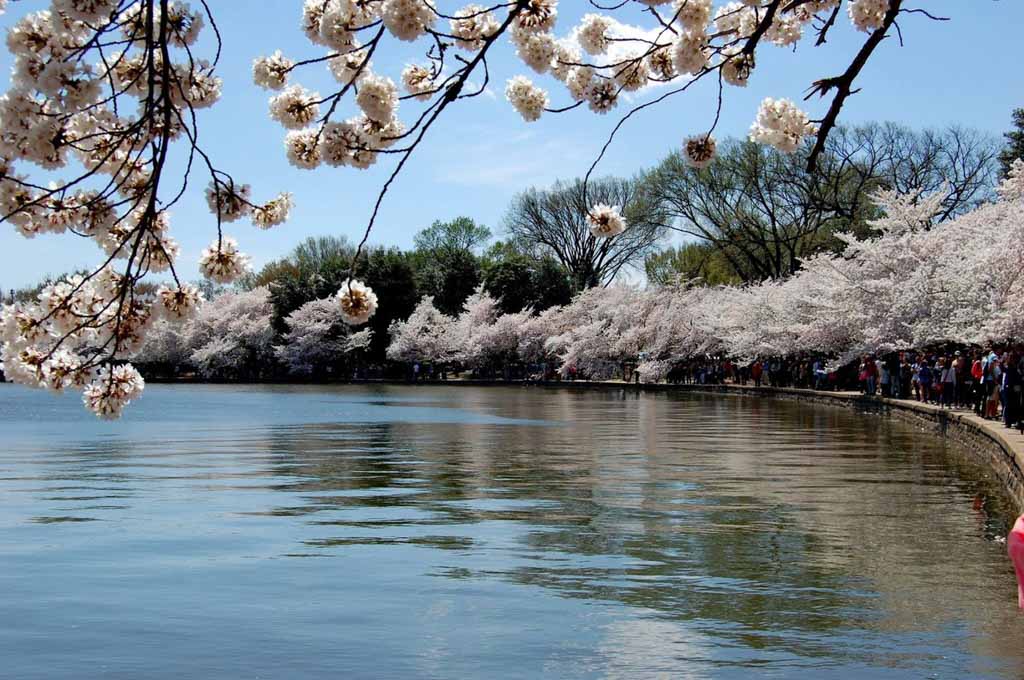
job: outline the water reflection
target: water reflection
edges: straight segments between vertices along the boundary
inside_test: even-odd
[[[89,659],[109,659],[111,673],[181,676],[221,663],[241,675],[284,668],[298,675],[345,669],[358,675],[397,676],[721,677],[805,673],[820,677],[1007,676],[1024,670],[1012,573],[994,536],[1005,532],[1009,509],[993,480],[963,456],[911,428],[834,409],[734,398],[527,389],[155,387],[120,426],[89,422],[74,403],[57,402],[57,426],[33,417],[35,395],[0,386],[0,421],[9,447],[0,456],[0,588],[13,595],[0,605],[0,653],[23,678],[47,669],[40,677],[69,677]],[[211,642],[216,638],[234,650],[225,657]]]

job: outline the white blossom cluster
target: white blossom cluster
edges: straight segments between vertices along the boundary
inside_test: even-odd
[[[506,96],[513,106],[527,122],[537,120],[548,105],[548,95],[544,90],[536,86],[526,76],[516,76],[509,80],[506,86]]]
[[[613,237],[624,232],[627,226],[618,206],[611,206],[604,204],[595,204],[590,210],[588,217],[588,223],[592,236],[601,239]]]
[[[227,284],[236,280],[249,271],[249,258],[238,250],[238,245],[236,240],[230,237],[224,236],[214,242],[202,251],[199,261],[199,268],[204,277],[218,283]]]
[[[421,100],[429,100],[434,91],[434,75],[431,70],[418,64],[409,64],[403,69],[402,76],[402,82],[406,91],[415,98]]]
[[[756,120],[750,131],[750,140],[772,146],[784,153],[792,153],[799,149],[804,138],[817,133],[817,128],[809,120],[807,115],[790,100],[766,98],[762,103]]]
[[[469,51],[477,51],[481,49],[486,39],[494,35],[500,27],[494,15],[483,6],[471,4],[456,11],[450,22],[451,32],[457,39],[456,43],[459,48]]]
[[[885,15],[889,8],[889,0],[850,0],[847,6],[849,17],[858,30],[869,32],[876,30],[882,26]]]
[[[710,164],[716,155],[717,145],[716,139],[710,133],[705,135],[699,135],[688,138],[684,143],[683,148],[683,157],[686,163],[691,167],[698,169],[703,168]]]
[[[189,178],[164,178],[164,164],[172,144],[183,144],[196,153],[195,113],[218,102],[222,84],[212,65],[197,53],[199,36],[207,22],[205,8],[196,10],[181,1],[52,0],[48,8],[23,15],[7,31],[7,46],[14,59],[10,88],[0,98],[0,208],[2,218],[28,239],[40,234],[68,234],[91,240],[100,250],[101,264],[87,275],[78,275],[47,285],[35,302],[7,306],[3,311],[2,362],[6,378],[31,386],[53,389],[82,388],[84,404],[102,418],[113,418],[144,389],[143,380],[124,359],[139,347],[154,322],[181,323],[193,316],[203,300],[197,289],[180,281],[174,268],[181,249],[171,234],[168,207],[178,200],[173,195]],[[219,224],[249,216],[263,229],[286,220],[292,202],[287,193],[262,206],[251,203],[250,188],[215,168],[204,153],[211,180],[205,197]],[[202,255],[201,269],[217,281],[231,281],[245,269],[235,241],[224,238]],[[282,85],[287,63],[278,53],[253,73],[269,86]],[[174,281],[145,293],[138,285],[151,275],[166,275]],[[301,115],[294,109],[280,115]]]
[[[83,391],[83,400],[86,406],[100,417],[106,419],[115,419],[119,417],[124,408],[135,398],[141,396],[145,383],[142,377],[135,368],[128,364],[116,366],[108,366],[103,369],[97,379],[85,387]]]
[[[358,325],[366,323],[376,312],[378,304],[377,296],[370,287],[357,280],[350,279],[343,282],[336,296],[344,321],[350,325]]]

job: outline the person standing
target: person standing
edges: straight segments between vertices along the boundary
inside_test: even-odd
[[[956,406],[961,408],[965,406],[969,398],[970,382],[970,366],[966,357],[957,349],[954,361],[956,369]]]
[[[928,363],[927,359],[923,359],[919,362],[918,375],[918,380],[920,395],[920,401],[923,403],[929,403],[931,395],[932,375],[932,371]]]
[[[826,374],[822,360],[819,358],[814,361],[812,370],[815,390],[821,390],[824,388],[826,379]]]
[[[941,374],[942,384],[942,406],[948,408],[952,409],[956,403],[957,387],[957,372],[956,363],[953,357],[947,357],[944,363],[944,367]]]
[[[972,383],[972,388],[971,401],[974,412],[978,415],[983,415],[984,411],[984,387],[982,383],[984,372],[982,361],[979,353],[976,350],[973,354],[973,359],[971,363],[970,372]]]
[[[907,354],[905,362],[903,396],[908,399],[912,398],[912,383],[915,372],[914,365],[917,359],[916,354],[912,353]]]
[[[999,365],[999,361],[994,353],[990,356],[986,366],[985,382],[986,390],[986,400],[985,419],[994,419],[998,417],[998,410],[1000,399],[1001,370]]]
[[[1015,398],[1016,408],[1015,418],[1021,434],[1024,435],[1024,355],[1015,349],[1014,354],[1017,373],[1017,385]]]
[[[891,354],[886,363],[888,367],[890,375],[890,391],[888,396],[895,398],[900,398],[901,376],[900,372],[902,360],[902,353]]]
[[[879,371],[880,396],[886,397],[891,394],[891,375],[887,364],[879,360],[876,364]]]
[[[913,364],[910,365],[910,387],[913,391],[913,397],[919,401],[923,400],[921,397],[921,367],[923,366],[920,356],[913,356]]]
[[[865,384],[866,393],[870,396],[875,396],[878,374],[878,366],[872,356],[866,356],[864,362]]]
[[[1005,427],[1012,428],[1016,422],[1021,390],[1021,379],[1016,356],[1012,352],[1007,355],[1002,377],[1003,383],[1003,421]]]

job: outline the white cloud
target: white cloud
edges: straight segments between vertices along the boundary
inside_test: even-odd
[[[609,15],[610,25],[606,35],[610,37],[635,42],[611,42],[608,50],[604,55],[596,56],[587,55],[580,47],[578,36],[579,26],[575,26],[560,42],[581,52],[584,61],[596,64],[615,64],[644,53],[649,49],[650,43],[669,44],[672,39],[672,34],[659,25],[647,28],[621,22]],[[668,83],[654,81],[632,93],[623,93],[623,98],[628,102],[632,102],[635,96],[664,86]]]
[[[590,159],[580,147],[572,140],[561,138],[538,139],[534,131],[524,131],[513,135],[495,137],[449,149],[446,153],[446,160],[437,166],[436,175],[438,180],[458,185],[478,187],[513,187],[517,189],[532,185],[543,185],[571,176]]]

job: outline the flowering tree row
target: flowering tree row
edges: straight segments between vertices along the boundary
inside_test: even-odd
[[[481,289],[469,297],[458,316],[445,315],[426,296],[407,319],[391,324],[389,360],[456,365],[486,375],[516,363],[553,365],[592,378],[609,378],[634,361],[644,381],[662,380],[676,363],[712,355],[746,359],[812,354],[832,356],[838,364],[862,353],[924,347],[944,343],[980,344],[1024,338],[1024,262],[1018,254],[1024,247],[1024,162],[1020,161],[999,191],[1000,199],[937,227],[929,224],[942,202],[942,192],[930,196],[885,194],[878,197],[887,214],[873,224],[877,236],[862,239],[844,236],[849,248],[843,256],[820,255],[806,261],[803,271],[785,280],[745,286],[702,286],[696,281],[643,288],[620,285],[590,288],[568,304],[541,312],[501,313],[499,302]],[[192,370],[210,379],[256,379],[284,373],[296,377],[348,377],[328,369],[354,365],[371,340],[369,329],[355,331],[345,322],[344,311],[334,297],[310,301],[287,316],[283,335],[274,332],[269,290],[263,286],[250,291],[225,293],[202,305],[184,325],[159,319],[131,358],[142,366]],[[11,379],[29,383],[35,378],[29,367],[12,364]]]
[[[497,315],[494,300],[482,293],[472,296],[457,319],[441,315],[427,297],[407,321],[393,325],[389,356],[395,360],[457,362],[472,367],[485,367],[501,361],[554,362],[565,372],[572,368],[591,378],[611,377],[624,363],[643,358],[638,368],[645,380],[660,380],[678,362],[711,354],[746,359],[814,353],[831,356],[841,363],[861,353],[925,347],[945,342],[980,343],[1024,338],[1024,162],[1017,161],[1009,178],[999,188],[1000,199],[943,224],[931,226],[932,219],[941,209],[943,193],[931,195],[883,193],[876,197],[887,215],[872,224],[877,234],[869,238],[842,237],[848,245],[843,255],[821,254],[806,260],[802,270],[792,277],[754,285],[709,287],[687,283],[643,289],[626,285],[588,289],[566,306],[552,308],[540,314]]]
[[[175,266],[180,249],[170,233],[169,213],[192,184],[204,184],[217,235],[199,259],[200,272],[214,282],[229,283],[247,272],[248,259],[221,227],[246,217],[262,229],[286,220],[293,202],[286,192],[264,203],[253,202],[250,186],[237,180],[202,148],[198,118],[221,97],[222,82],[216,71],[221,48],[220,33],[208,2],[196,9],[175,0],[52,0],[49,9],[23,16],[8,32],[7,45],[16,60],[10,89],[0,100],[0,212],[27,238],[47,231],[92,240],[101,252],[94,270],[47,287],[37,304],[6,311],[2,358],[5,372],[29,384],[55,389],[82,388],[86,406],[102,417],[115,417],[144,388],[140,374],[126,362],[158,319],[184,324],[202,301],[197,289],[179,279]],[[667,90],[622,115],[598,160],[625,120],[647,106],[667,100],[707,77],[718,82],[719,105],[683,145],[687,160],[698,167],[715,156],[714,133],[727,85],[744,87],[756,72],[758,50],[763,43],[791,49],[807,34],[820,47],[843,12],[867,37],[845,72],[813,82],[810,93],[832,97],[827,113],[816,122],[789,100],[765,99],[751,130],[751,138],[792,153],[808,135],[817,137],[807,162],[813,167],[863,66],[902,16],[926,11],[903,8],[904,0],[744,0],[714,7],[711,0],[642,0],[623,2],[588,15],[565,37],[557,39],[558,0],[515,0],[443,11],[431,0],[305,0],[300,27],[319,52],[299,59],[277,53],[254,62],[255,84],[280,92],[269,100],[270,115],[288,129],[284,144],[289,161],[307,170],[322,165],[368,168],[384,156],[394,156],[394,165],[375,200],[349,276],[336,297],[349,324],[363,323],[376,311],[377,296],[351,276],[385,196],[409,158],[447,108],[484,92],[491,78],[488,58],[498,41],[507,38],[526,67],[566,85],[565,104],[554,104],[549,94],[524,76],[513,76],[506,83],[506,97],[526,120],[583,107],[602,115],[617,108],[625,93],[664,83]],[[405,95],[390,76],[373,69],[373,58],[388,56],[405,41],[423,46],[423,62],[406,65],[399,76]],[[628,228],[618,206],[583,202],[595,238],[609,238]],[[327,66],[338,86],[326,95],[287,82],[301,70]],[[215,51],[199,55],[197,39],[206,26],[213,32]],[[168,281],[150,294],[140,285],[155,275]],[[174,155],[183,159],[181,175],[167,170]],[[403,122],[398,113],[400,102],[415,109]]]
[[[141,346],[131,357],[134,363],[154,369],[187,370],[209,379],[259,379],[277,374],[277,368],[294,377],[312,376],[320,367],[337,365],[347,357],[367,348],[372,337],[372,330],[351,331],[335,298],[310,301],[285,318],[287,331],[279,337],[270,321],[273,313],[270,291],[264,286],[247,291],[223,293],[199,308],[193,318],[182,324],[171,323],[166,320],[157,321]],[[14,379],[32,377],[14,375]]]
[[[503,315],[497,300],[481,289],[469,297],[458,316],[443,315],[426,296],[407,319],[392,324],[388,358],[395,361],[455,364],[479,372],[494,372],[511,363],[545,363],[592,378],[609,378],[640,358],[638,370],[645,381],[660,381],[677,362],[714,355],[746,359],[814,353],[833,356],[839,363],[862,353],[920,347],[949,342],[978,344],[1024,337],[1024,197],[1024,162],[1018,160],[1009,179],[999,188],[1000,199],[941,225],[930,224],[945,194],[882,194],[878,198],[887,215],[872,224],[878,235],[868,238],[843,237],[848,246],[843,256],[823,254],[805,261],[803,270],[788,279],[745,286],[701,286],[698,281],[643,288],[620,285],[590,288],[568,304],[535,314],[530,310]],[[130,358],[143,366],[185,368],[211,379],[265,378],[267,367],[275,366],[295,377],[314,376],[323,368],[341,366],[370,344],[370,330],[352,331],[335,297],[309,301],[285,318],[286,332],[279,336],[271,326],[272,307],[268,288],[225,293],[200,306],[185,324],[159,319]],[[31,365],[9,361],[5,366],[9,379],[32,385],[38,378]],[[0,331],[8,338],[17,334],[19,306],[4,309]]]

